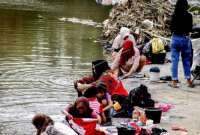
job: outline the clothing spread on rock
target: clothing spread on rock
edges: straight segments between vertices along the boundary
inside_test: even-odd
[[[125,90],[121,81],[109,68],[108,70],[104,71],[101,75],[99,79],[96,81],[94,81],[93,75],[89,75],[89,77],[83,77],[82,79],[84,83],[90,84],[96,86],[97,83],[102,82],[106,83],[107,87],[108,92],[107,90],[107,92],[112,96],[115,94],[119,95],[123,95],[128,96],[128,94],[126,90]]]

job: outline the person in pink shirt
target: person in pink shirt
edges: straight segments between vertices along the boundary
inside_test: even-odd
[[[104,114],[103,107],[103,105],[102,104],[98,102],[97,95],[98,91],[96,87],[95,86],[91,86],[84,92],[84,96],[89,100],[89,105],[96,113],[100,115],[102,121],[101,125],[102,124],[106,122],[106,118]]]
[[[112,67],[112,71],[114,71],[118,77],[123,75],[123,78],[127,78],[128,77],[135,72],[141,72],[142,69],[145,64],[146,60],[146,57],[144,56],[140,56],[140,54],[139,50],[135,47],[134,46],[132,41],[128,40],[127,39],[124,43],[123,48],[118,52],[116,57],[113,63]],[[126,72],[127,72],[124,76],[121,70],[121,69]]]

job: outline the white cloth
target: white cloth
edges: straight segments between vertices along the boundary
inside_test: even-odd
[[[194,71],[196,67],[196,66],[200,66],[200,49],[198,50],[194,50],[193,53],[193,63],[191,69],[191,71]]]
[[[193,53],[193,63],[191,69],[191,71],[194,71],[196,67],[196,66],[200,66],[200,38],[196,39],[193,39],[191,40],[193,49],[194,50]]]
[[[78,135],[75,131],[68,126],[63,123],[59,122],[56,122],[54,125],[55,128],[59,131],[68,135]]]
[[[113,43],[112,48],[117,49],[124,47],[123,46],[124,41],[124,37],[128,36],[128,39],[126,40],[131,40],[133,43],[134,47],[136,47],[135,37],[134,39],[133,35],[130,34],[130,30],[128,28],[124,27],[123,26],[120,30],[120,35],[118,35],[115,39]]]

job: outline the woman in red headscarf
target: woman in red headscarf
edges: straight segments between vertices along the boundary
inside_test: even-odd
[[[123,47],[118,53],[114,61],[112,66],[112,70],[119,76],[122,76],[122,74],[121,69],[126,72],[128,73],[123,76],[125,78],[128,77],[135,72],[140,72],[145,64],[146,60],[146,57],[144,56],[140,56],[140,54],[139,50],[135,47],[133,46],[133,42],[129,40],[126,40],[124,43]]]

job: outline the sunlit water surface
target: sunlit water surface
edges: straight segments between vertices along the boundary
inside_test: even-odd
[[[5,135],[16,135],[35,134],[35,128],[31,123],[32,117],[37,113],[41,112],[51,116],[56,122],[64,118],[60,110],[70,104],[78,97],[73,87],[73,79],[91,74],[91,61],[98,59],[107,59],[103,53],[103,49],[99,42],[95,42],[100,36],[103,28],[97,28],[80,24],[63,21],[57,19],[63,17],[70,18],[75,17],[81,19],[90,19],[96,22],[103,22],[108,16],[111,6],[103,6],[97,3],[93,0],[8,0],[0,0],[0,71],[3,73],[0,76],[0,134]]]

